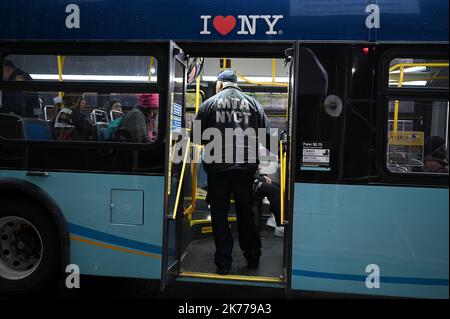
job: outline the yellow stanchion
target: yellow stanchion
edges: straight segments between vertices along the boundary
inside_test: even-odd
[[[260,82],[251,80],[246,77],[239,74],[238,73],[238,78],[245,82],[256,85],[269,86],[284,87],[288,87],[288,83],[272,82]]]
[[[63,70],[65,58],[65,56],[62,56],[58,55],[57,57],[58,75],[58,80],[59,82],[63,82]],[[59,92],[58,95],[62,97],[64,96],[64,92]]]
[[[173,214],[173,219],[176,219],[177,212],[178,210],[178,206],[182,188],[184,178],[184,174],[186,166],[188,156],[190,148],[191,142],[189,138],[187,142],[186,150],[183,161],[182,169],[180,179],[178,186],[178,190],[177,192],[175,204]]]
[[[284,159],[283,144],[281,140],[279,144],[280,150],[280,222],[282,226],[284,223],[284,214],[285,204],[284,202],[285,198],[284,193],[285,195],[285,161]]]
[[[152,72],[151,72],[153,68],[154,64],[154,57],[152,56],[151,55],[150,60],[148,71],[148,82],[151,82],[152,76]]]

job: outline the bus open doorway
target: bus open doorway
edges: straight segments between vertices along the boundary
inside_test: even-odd
[[[280,236],[280,229],[284,229],[288,219],[286,199],[289,184],[287,166],[289,119],[290,105],[293,101],[288,91],[293,88],[288,84],[294,79],[289,75],[292,71],[292,56],[285,58],[285,49],[253,57],[251,52],[245,54],[227,53],[227,58],[221,58],[225,55],[206,56],[201,67],[198,63],[199,59],[190,58],[190,62],[196,61],[200,72],[190,84],[188,81],[185,99],[185,126],[189,127],[201,101],[214,95],[216,77],[220,70],[226,67],[236,69],[239,74],[239,87],[246,93],[252,96],[260,102],[264,109],[272,128],[276,128],[279,139],[278,147],[282,152],[276,151],[275,170],[268,175],[271,181],[278,189],[278,202],[270,202],[266,196],[255,196],[254,210],[262,242],[262,253],[258,270],[249,269],[238,243],[236,222],[237,218],[233,199],[231,199],[230,210],[228,218],[234,239],[233,262],[232,269],[228,275],[218,275],[214,259],[215,248],[212,232],[210,208],[206,200],[207,190],[206,176],[201,163],[186,163],[183,174],[182,219],[178,224],[175,242],[178,250],[179,264],[177,280],[193,281],[239,283],[286,287],[290,255],[288,250],[290,235]],[[273,205],[279,205],[277,215],[279,228],[277,236],[272,226],[267,223],[274,211]],[[202,147],[192,146],[190,158],[202,159]],[[188,68],[187,75],[192,75],[193,70]],[[285,132],[283,140],[281,132]]]

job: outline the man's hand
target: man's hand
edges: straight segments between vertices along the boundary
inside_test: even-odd
[[[263,176],[265,180],[266,183],[271,184],[272,181],[271,180],[268,176]]]

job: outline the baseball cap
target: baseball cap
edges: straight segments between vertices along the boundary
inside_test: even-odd
[[[236,71],[231,69],[227,69],[219,73],[217,80],[219,81],[226,82],[228,82],[237,83],[238,79]]]

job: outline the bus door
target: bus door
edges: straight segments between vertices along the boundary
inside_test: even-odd
[[[186,57],[182,50],[174,43],[170,41],[169,54],[169,67],[168,104],[166,143],[166,180],[165,184],[166,190],[164,219],[162,273],[161,278],[161,291],[176,277],[180,270],[180,260],[183,252],[182,250],[179,233],[181,231],[183,219],[183,191],[184,189],[183,178],[186,167],[189,146],[190,142],[187,134],[184,129],[185,107],[186,71]]]
[[[328,91],[330,77],[316,51],[298,42],[292,54],[295,58],[291,66],[291,75],[290,80],[295,79],[295,85],[290,84],[289,100],[291,114],[289,114],[288,155],[286,168],[289,188],[285,198],[287,203],[290,221],[294,221],[295,225],[288,226],[286,248],[288,255],[287,262],[288,266],[287,291],[289,297],[291,290],[299,290],[299,278],[312,272],[307,269],[303,251],[308,251],[309,242],[305,242],[305,238],[317,230],[312,228],[319,226],[317,217],[310,214],[310,205],[315,209],[323,204],[322,199],[317,200],[314,193],[308,197],[304,195],[308,190],[309,185],[301,182],[304,175],[310,176],[310,181],[317,181],[320,174],[328,176],[330,170],[330,150],[333,146],[331,140],[323,139],[320,134],[322,129],[334,129],[337,136],[340,128],[334,120],[327,126],[318,121],[324,112],[328,118],[337,118],[342,110],[342,105],[337,96],[332,96],[328,102],[325,98]],[[307,214],[299,214],[299,207],[308,207]],[[314,227],[304,227],[308,223],[313,223]],[[324,46],[324,52],[329,52],[330,48]]]
[[[291,287],[290,280],[292,252],[292,240],[293,228],[291,214],[292,216],[294,174],[295,170],[293,166],[295,165],[294,156],[295,147],[291,147],[295,144],[295,123],[297,103],[296,95],[298,79],[298,46],[296,42],[292,48],[286,50],[285,55],[285,63],[288,64],[289,70],[288,99],[288,103],[286,113],[286,131],[280,133],[279,150],[280,178],[281,216],[280,215],[281,223],[284,227],[284,254],[283,258],[286,295],[289,297]]]

